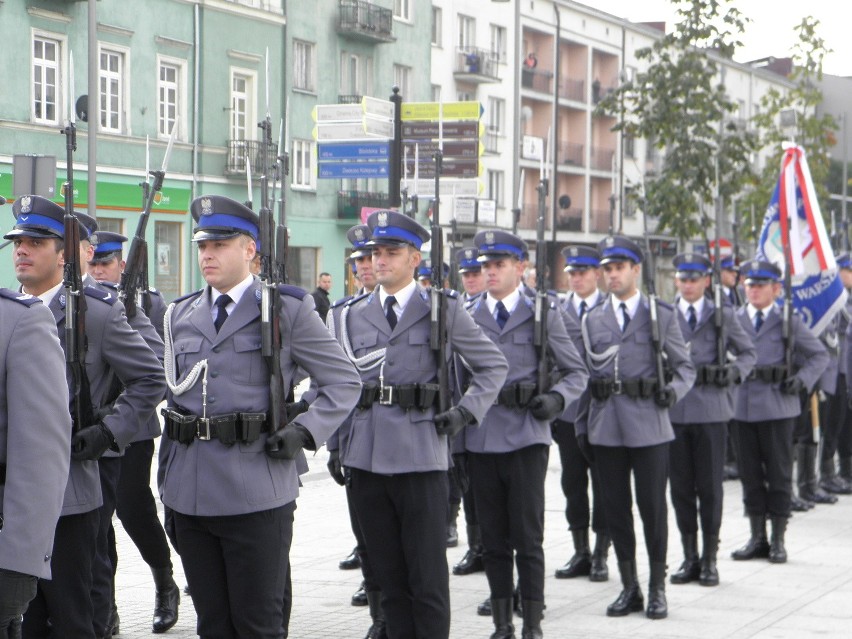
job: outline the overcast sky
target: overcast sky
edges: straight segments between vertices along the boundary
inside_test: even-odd
[[[818,33],[833,51],[824,60],[824,72],[836,75],[852,76],[852,3],[846,0],[737,0],[735,6],[750,20],[742,39],[745,46],[737,51],[735,60],[742,62],[769,56],[784,57],[790,55],[791,48],[796,41],[794,27],[808,14],[821,21]],[[673,3],[669,0],[579,0],[584,3],[611,14],[636,22],[666,21],[668,30],[677,21]]]

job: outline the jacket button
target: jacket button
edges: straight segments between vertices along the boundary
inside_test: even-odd
[[[213,353],[218,353],[220,352],[220,348],[218,346],[211,349]]]
[[[51,555],[45,555],[44,557],[44,561],[46,562],[50,561],[51,557]]]
[[[215,397],[209,397],[207,402],[211,404],[216,402]]]
[[[392,361],[388,361],[385,363],[389,366],[395,365],[394,364],[394,362]]]
[[[218,377],[219,373],[218,371],[212,371],[210,374],[211,377],[214,378]]]

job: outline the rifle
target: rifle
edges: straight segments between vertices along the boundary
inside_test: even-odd
[[[538,355],[537,394],[542,394],[548,390],[550,368],[548,362],[547,344],[548,340],[547,317],[549,305],[547,295],[546,276],[547,263],[545,233],[545,216],[546,200],[548,189],[548,181],[543,172],[537,189],[538,195],[538,212],[536,242],[536,287],[534,313],[534,332],[533,343]]]
[[[650,237],[647,222],[647,210],[643,214],[643,220],[645,247],[645,263],[642,267],[643,284],[649,297],[649,309],[651,324],[651,335],[652,343],[655,353],[657,380],[658,389],[662,389],[666,385],[666,381],[658,313],[658,301],[653,272],[654,274],[653,254],[651,248]]]
[[[63,283],[66,301],[65,312],[65,358],[71,381],[71,398],[72,434],[96,423],[85,364],[86,360],[87,342],[85,328],[86,300],[83,288],[80,259],[80,226],[74,213],[73,194],[73,154],[77,146],[74,108],[72,104],[69,110],[69,119],[62,132],[66,137],[66,181],[64,185],[64,256]],[[71,73],[73,78],[73,56],[71,62]],[[73,83],[70,94],[73,95]]]
[[[281,180],[281,190],[279,198],[278,223],[276,229],[275,255],[277,259],[277,277],[280,282],[287,283],[288,279],[286,268],[286,257],[288,253],[289,232],[286,226],[286,198],[287,178],[289,174],[289,97],[286,106],[288,120],[286,133],[287,139],[282,147],[284,122],[282,121],[279,127],[279,133],[278,154],[276,159],[277,173]]]
[[[160,170],[148,171],[143,187],[144,201],[143,208],[128,253],[124,270],[121,275],[118,291],[119,300],[123,303],[127,317],[132,318],[136,315],[137,307],[137,300],[141,301],[143,311],[146,316],[150,314],[151,304],[148,283],[148,259],[147,242],[145,238],[145,231],[155,197],[161,189],[178,127],[178,119],[173,124],[168,143]],[[153,176],[154,180],[152,186],[147,182],[147,175]]]
[[[446,355],[447,329],[447,312],[445,295],[443,289],[442,265],[443,261],[443,238],[440,223],[440,177],[442,170],[443,152],[441,143],[434,156],[435,164],[435,196],[432,209],[431,240],[431,275],[432,285],[430,289],[431,303],[430,338],[430,346],[437,359],[438,367],[439,405],[438,412],[444,412],[450,409],[449,382],[449,373]]]
[[[784,301],[782,313],[782,338],[785,350],[785,365],[787,378],[793,375],[793,356],[794,342],[792,334],[792,315],[793,311],[791,274],[792,266],[792,250],[790,242],[790,228],[791,222],[789,213],[785,212],[786,219],[782,221],[782,242],[785,265],[783,288],[784,294]]]
[[[276,252],[278,236],[276,232],[274,216],[269,191],[269,153],[272,148],[271,133],[271,123],[268,99],[269,76],[267,67],[266,81],[267,85],[267,101],[266,118],[257,125],[262,130],[260,191],[261,197],[259,216],[259,240],[261,295],[261,354],[265,361],[269,372],[269,404],[268,419],[273,432],[287,425],[286,412],[283,408],[284,390],[280,364],[281,337],[280,329],[281,300],[279,286],[281,282],[281,270],[278,266],[279,257]]]
[[[717,156],[716,164],[715,223],[715,235],[713,268],[714,308],[714,325],[716,332],[717,362],[718,368],[716,372],[717,381],[722,381],[727,360],[726,353],[726,340],[724,332],[723,301],[723,289],[721,279],[720,233],[722,220],[722,199],[719,191],[718,160]]]

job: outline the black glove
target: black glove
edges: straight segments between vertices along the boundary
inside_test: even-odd
[[[338,485],[345,486],[345,478],[342,466],[340,462],[338,450],[331,450],[329,453],[329,460],[327,464],[327,467],[331,476]]]
[[[585,460],[591,465],[594,461],[594,456],[592,448],[588,441],[588,437],[587,434],[581,433],[576,435],[578,447]]]
[[[100,423],[86,427],[77,432],[72,438],[71,445],[71,458],[78,461],[91,460],[98,460],[114,443],[114,437],[107,427]]]
[[[285,407],[287,422],[291,422],[299,415],[307,411],[309,407],[308,401],[303,400],[296,402],[286,403]]]
[[[546,421],[550,421],[562,413],[564,409],[564,402],[563,398],[559,393],[553,392],[549,392],[537,395],[530,400],[528,407],[533,416],[537,419]]]
[[[174,549],[179,553],[178,542],[176,534],[174,511],[169,507],[164,505],[164,530]]]
[[[460,406],[452,408],[445,412],[435,415],[434,419],[436,430],[439,435],[445,435],[452,437],[459,433],[464,427],[474,421],[473,415],[466,409]]]
[[[740,383],[741,379],[739,371],[735,366],[727,365],[718,370],[715,383],[718,387],[727,387],[738,384]]]
[[[460,493],[467,493],[470,487],[470,480],[468,472],[467,453],[457,453],[452,455],[452,461],[453,465],[450,471],[451,477]]]
[[[277,459],[285,459],[292,460],[302,448],[312,448],[313,444],[313,439],[309,431],[304,427],[298,424],[289,424],[283,428],[277,430],[266,439],[265,450],[269,457]]]
[[[675,405],[677,399],[674,391],[670,386],[666,386],[655,391],[654,396],[654,400],[657,405],[662,408],[670,408]]]
[[[37,577],[5,569],[0,569],[0,638],[20,636],[21,627],[20,622],[21,617],[27,609],[30,602],[36,595],[37,583]]]
[[[805,383],[800,378],[793,376],[794,377],[789,377],[782,381],[780,387],[781,392],[791,395],[799,395],[803,393],[807,390]]]

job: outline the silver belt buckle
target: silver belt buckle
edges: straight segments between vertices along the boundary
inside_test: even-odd
[[[620,380],[614,380],[613,383],[613,387],[612,394],[617,395],[621,395],[623,392],[623,388],[622,381]]]
[[[392,405],[393,401],[393,386],[381,386],[380,389],[379,400],[379,404],[387,406]]]
[[[211,439],[210,424],[210,418],[200,417],[197,421],[196,430],[196,434],[198,439],[205,441],[209,441]],[[201,425],[204,424],[204,430],[202,431]]]

